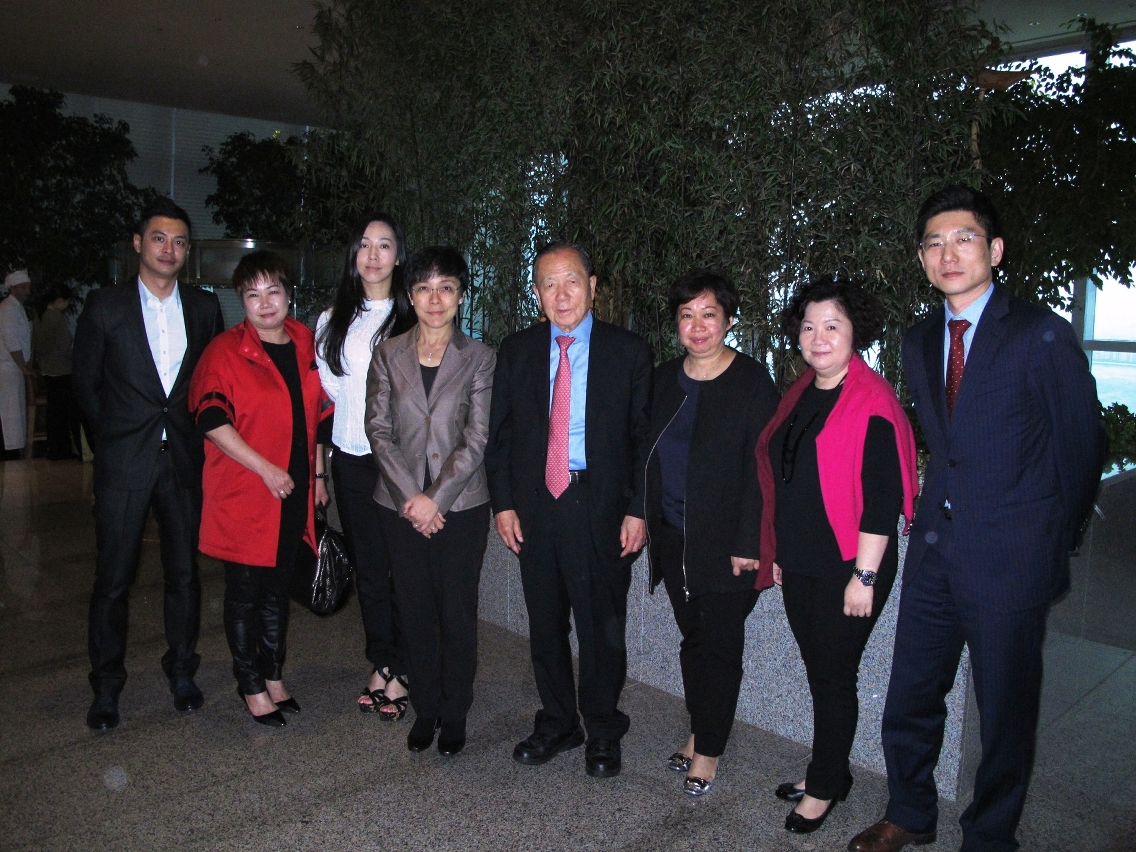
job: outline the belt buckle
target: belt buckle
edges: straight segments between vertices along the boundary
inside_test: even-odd
[[[168,443],[169,445],[168,439],[163,439],[160,443],[160,452],[164,452],[168,450]]]
[[[586,483],[588,480],[586,469],[580,469],[576,470],[569,470],[569,478],[571,483],[575,484]]]

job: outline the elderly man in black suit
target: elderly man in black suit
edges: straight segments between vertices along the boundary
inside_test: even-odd
[[[89,423],[95,457],[96,575],[89,613],[88,639],[94,697],[86,721],[95,730],[108,730],[119,725],[118,697],[126,681],[125,657],[129,588],[136,575],[145,522],[152,507],[158,522],[164,578],[164,616],[168,650],[161,660],[178,712],[197,710],[204,698],[193,679],[200,659],[195,650],[199,626],[200,594],[196,555],[201,506],[202,439],[197,436],[187,406],[187,391],[196,363],[210,340],[224,329],[221,311],[216,295],[177,283],[189,247],[190,223],[188,215],[168,198],[160,198],[144,211],[132,242],[140,260],[137,282],[91,292],[79,319],[75,335],[73,378],[77,400]]]
[[[596,280],[588,253],[578,245],[554,242],[537,253],[533,268],[534,288],[547,320],[503,340],[495,372],[486,463],[497,534],[518,557],[529,618],[530,643],[536,683],[542,704],[531,736],[516,746],[513,759],[534,766],[584,742],[579,713],[587,729],[586,770],[591,777],[614,777],[621,769],[620,741],[630,721],[617,707],[626,671],[625,622],[632,563],[646,540],[641,499],[634,496],[643,486],[653,361],[647,343],[632,333],[592,317]],[[571,611],[576,626],[580,663],[578,705],[569,637]]]
[[[946,719],[945,697],[952,686],[964,643],[968,647],[981,725],[982,756],[975,779],[973,800],[960,817],[964,852],[1005,852],[1019,848],[1015,838],[1034,759],[1042,670],[1042,646],[1049,606],[1069,585],[1068,557],[1093,501],[1103,462],[1103,436],[1094,380],[1069,323],[1046,308],[1017,299],[992,281],[1004,249],[997,213],[989,199],[969,187],[951,186],[929,197],[916,221],[919,256],[930,283],[944,296],[944,304],[909,330],[903,345],[904,371],[931,455],[906,555],[892,671],[881,731],[891,797],[884,820],[858,834],[849,845],[851,852],[888,852],[934,841],[938,811],[934,776]]]

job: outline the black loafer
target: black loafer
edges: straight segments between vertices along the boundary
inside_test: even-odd
[[[203,705],[204,699],[202,691],[198,688],[192,678],[185,678],[170,682],[170,691],[174,698],[175,709],[179,712],[190,712],[195,711]]]
[[[93,730],[107,731],[117,727],[120,722],[117,696],[103,693],[95,696],[86,716],[86,724]]]
[[[438,736],[437,751],[444,756],[452,756],[457,754],[463,749],[466,742],[466,729],[465,718],[457,722],[443,722]]]
[[[618,740],[595,739],[588,743],[586,750],[586,772],[588,776],[596,778],[605,778],[617,776],[621,770],[621,747]]]
[[[784,801],[799,802],[805,794],[804,789],[796,787],[794,782],[787,782],[778,786],[775,791],[776,797]]]
[[[515,746],[513,754],[514,761],[526,765],[540,765],[546,763],[558,753],[578,747],[584,743],[585,738],[583,730],[578,725],[574,730],[561,734],[546,734],[534,732],[530,737]]]
[[[428,749],[433,742],[435,734],[441,726],[441,718],[428,718],[418,717],[412,727],[407,737],[407,747],[409,751],[418,753]]]

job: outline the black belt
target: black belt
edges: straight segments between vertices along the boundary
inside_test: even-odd
[[[164,452],[169,449],[169,443],[167,439],[163,439],[160,443],[160,451]]]
[[[585,468],[580,470],[569,470],[569,478],[571,483],[583,484],[588,482],[588,472]]]

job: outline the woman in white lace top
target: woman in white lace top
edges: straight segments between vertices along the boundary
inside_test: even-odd
[[[386,543],[380,530],[378,505],[373,497],[379,473],[364,428],[367,374],[373,350],[381,340],[407,330],[416,321],[401,278],[407,253],[401,229],[389,215],[377,214],[362,219],[354,233],[333,306],[321,314],[316,325],[317,361],[324,389],[336,406],[332,437],[334,447],[331,468],[335,497],[349,552],[353,562],[366,639],[366,656],[374,668],[357,701],[361,713],[376,713],[384,720],[397,721],[404,715],[408,699],[406,672]]]

